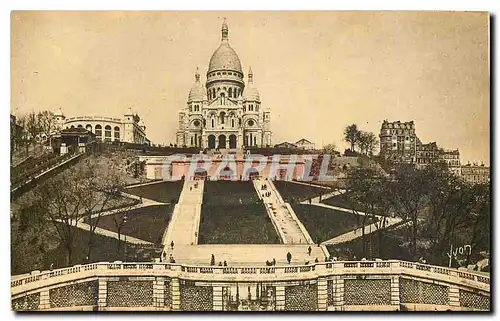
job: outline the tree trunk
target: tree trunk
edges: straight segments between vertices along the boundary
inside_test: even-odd
[[[412,218],[412,252],[414,259],[416,259],[417,253],[417,243],[416,245],[417,237],[417,225],[418,219],[416,214],[414,214]]]

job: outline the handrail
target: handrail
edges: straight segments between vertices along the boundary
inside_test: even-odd
[[[193,274],[213,274],[250,275],[254,274],[267,275],[273,274],[278,275],[290,275],[302,273],[319,273],[321,270],[327,273],[336,272],[348,273],[353,271],[358,273],[360,268],[364,274],[372,269],[377,269],[373,273],[379,273],[381,269],[386,269],[395,270],[395,273],[411,273],[411,271],[421,271],[429,274],[438,276],[437,279],[442,279],[446,275],[445,281],[450,281],[451,279],[472,281],[490,285],[490,277],[484,275],[443,267],[404,261],[392,260],[385,261],[344,261],[322,262],[309,265],[292,265],[265,267],[261,266],[232,267],[212,266],[201,266],[172,263],[134,262],[103,262],[80,265],[48,271],[35,271],[28,275],[21,277],[11,276],[11,288],[45,280],[59,276],[75,274],[92,271],[115,270],[175,270],[184,273]]]

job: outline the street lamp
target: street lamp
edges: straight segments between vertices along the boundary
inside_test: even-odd
[[[124,235],[124,240],[125,244],[124,253],[125,258],[124,260],[126,263],[127,259],[127,243],[126,239],[127,235],[125,233]],[[128,216],[125,214],[123,218],[123,225],[124,227],[126,222],[127,224]]]

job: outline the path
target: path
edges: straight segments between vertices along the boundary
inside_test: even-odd
[[[201,205],[203,198],[204,180],[196,181],[185,180],[178,204],[175,205],[174,211],[163,240],[164,252],[167,256],[172,253],[175,258],[182,255],[182,247],[188,245],[193,245],[197,244],[198,238],[198,232],[201,214]],[[173,240],[174,244],[174,249],[172,250],[170,245]]]
[[[288,181],[288,182],[297,184],[309,186],[313,187],[320,188],[328,190],[331,190],[331,188],[329,187],[313,184],[302,181],[297,181],[291,180],[293,181]]]
[[[263,198],[268,213],[284,244],[310,244],[314,243],[304,227],[299,225],[303,224],[297,219],[293,209],[285,203],[271,180],[254,180],[253,182],[257,193],[261,194],[269,192],[270,196],[264,196]],[[262,185],[267,185],[267,189],[262,190]]]
[[[362,237],[363,228],[361,227],[326,241],[320,243],[326,245],[331,245],[345,243],[351,241],[360,237]],[[380,229],[384,229],[396,224],[400,223],[403,219],[387,217],[387,221],[385,227],[381,227]],[[377,231],[377,228],[374,223],[364,226],[365,231],[365,235],[367,235]]]
[[[337,190],[324,194],[320,195],[311,199],[311,202],[308,201],[310,200],[305,200],[300,203],[302,204],[313,204],[320,203],[325,200],[329,198],[343,194],[346,191],[342,190]]]

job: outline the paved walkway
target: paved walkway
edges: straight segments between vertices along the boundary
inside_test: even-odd
[[[332,197],[343,194],[344,192],[344,190],[336,190],[331,192],[312,198],[310,203],[309,200],[305,200],[300,203],[302,204],[307,204],[320,203],[325,200]]]
[[[288,182],[293,183],[303,185],[319,188],[325,189],[327,190],[331,190],[331,188],[325,186],[317,185],[301,181],[290,181]]]
[[[186,180],[185,182],[179,199],[179,203],[175,206],[171,221],[170,222],[163,240],[164,252],[167,255],[173,254],[177,261],[177,255],[183,256],[177,249],[187,245],[193,245],[197,244],[199,227],[201,214],[201,204],[203,199],[204,181],[190,181]],[[174,249],[172,252],[170,243],[174,241]]]
[[[270,192],[270,196],[262,198],[266,204],[266,208],[270,217],[278,231],[279,234],[284,244],[309,244],[313,243],[311,238],[303,226],[301,230],[300,222],[289,205],[288,207],[279,194],[271,180],[254,180],[254,186],[257,192],[261,194],[263,193]],[[262,191],[261,187],[267,184],[267,189]]]
[[[320,244],[331,245],[344,243],[362,237],[363,229],[362,227],[356,229],[326,241],[325,241]],[[399,223],[402,221],[400,218],[395,218],[387,217],[387,221],[385,227],[379,227],[379,229],[383,229]],[[365,231],[365,235],[367,235],[377,231],[378,229],[374,223],[368,225],[364,227]]]
[[[229,266],[266,266],[266,261],[272,261],[273,257],[278,265],[288,265],[286,255],[289,251],[292,255],[292,260],[291,264],[302,265],[306,262],[313,263],[316,257],[320,262],[324,262],[325,256],[321,248],[316,245],[276,244],[239,244],[235,245],[219,244],[212,244],[180,246],[175,243],[173,253],[176,263],[180,263],[196,265],[209,265],[213,253],[217,264],[226,260]],[[311,256],[308,255],[308,247],[311,246]]]

